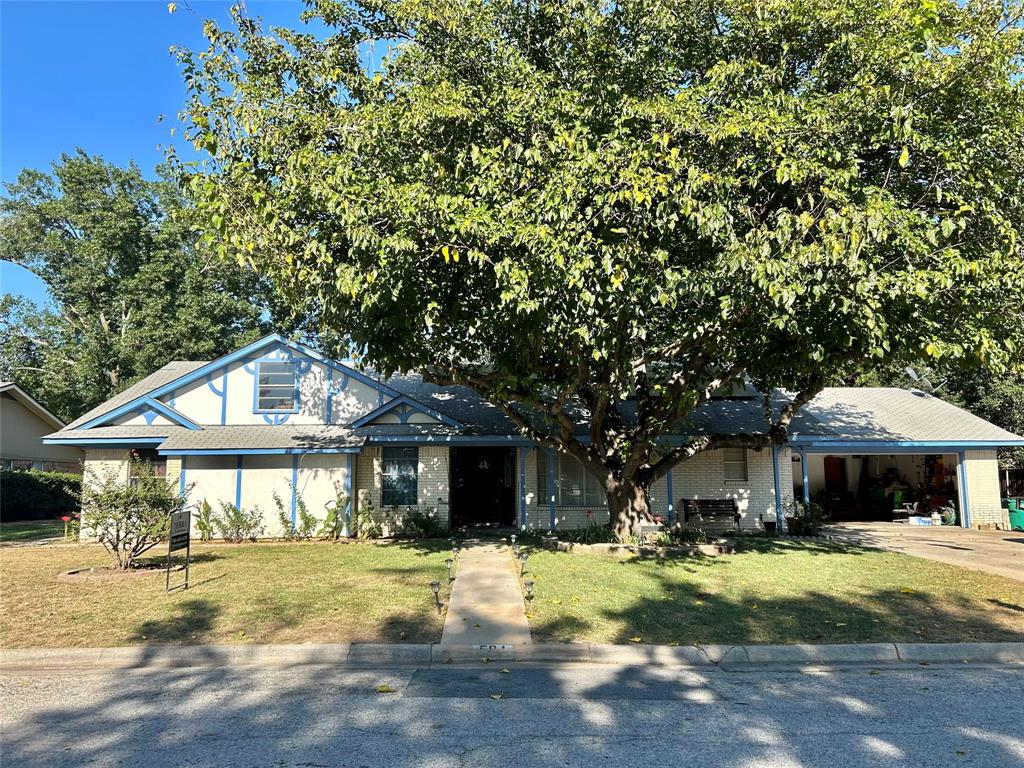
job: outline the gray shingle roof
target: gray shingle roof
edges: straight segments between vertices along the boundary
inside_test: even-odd
[[[1024,439],[994,425],[967,411],[928,394],[896,388],[827,388],[794,417],[793,435],[826,437],[853,440],[918,441],[962,442],[969,441],[1013,442]]]
[[[191,432],[187,428],[170,425],[125,425],[101,426],[83,430],[78,430],[67,428],[46,436],[50,438],[71,439],[125,439],[162,438],[182,432]]]
[[[245,425],[209,426],[199,430],[179,429],[160,446],[161,450],[305,449],[321,448],[326,449],[357,448],[365,442],[365,437],[344,426],[300,425],[285,424],[281,425]]]
[[[145,377],[103,403],[90,410],[69,424],[65,429],[72,430],[91,419],[104,414],[141,396],[156,388],[168,383],[197,369],[206,364],[206,361],[172,361],[148,376]]]

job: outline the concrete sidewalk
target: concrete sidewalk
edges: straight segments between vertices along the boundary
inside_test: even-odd
[[[497,646],[530,644],[531,637],[517,571],[509,549],[502,543],[467,540],[459,554],[454,585],[447,612],[441,641],[441,645]]]
[[[974,570],[1024,581],[1024,532],[984,531],[948,526],[912,526],[905,523],[873,522],[843,522],[829,525],[828,532],[839,542],[872,547],[942,562]]]

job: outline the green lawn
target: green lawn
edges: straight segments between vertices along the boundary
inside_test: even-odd
[[[655,644],[838,643],[881,641],[919,641],[923,642],[1024,640],[1024,583],[908,556],[873,550],[828,545],[765,540],[742,542],[738,554],[714,558],[680,558],[661,562],[541,551],[530,554],[527,577],[535,580],[535,598],[528,612],[535,638],[548,641],[642,642]]]
[[[0,523],[0,542],[24,542],[42,539],[64,536],[64,522],[57,520],[37,520],[21,522]]]
[[[451,554],[445,541],[406,543],[300,543],[194,546],[190,590],[165,594],[163,573],[113,581],[59,581],[56,574],[73,568],[109,564],[109,557],[97,544],[0,549],[0,584],[4,585],[0,608],[0,647],[57,646],[113,646],[141,643],[427,642],[439,640],[442,622],[435,609],[428,583],[435,578],[444,582],[444,559]]]

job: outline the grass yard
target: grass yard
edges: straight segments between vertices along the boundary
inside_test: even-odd
[[[56,537],[63,537],[65,531],[64,522],[60,520],[34,520],[21,522],[0,523],[0,542],[25,542]]]
[[[905,555],[836,545],[763,540],[742,542],[738,554],[716,558],[680,558],[666,561],[622,560],[613,557],[537,551],[528,560],[527,577],[535,580],[535,596],[528,615],[535,639],[550,641],[582,640],[615,643],[687,644],[840,643],[883,641],[1024,641],[1024,583]]]
[[[108,565],[110,558],[99,545],[52,546],[0,549],[0,647],[59,646],[99,647],[146,643],[428,642],[440,639],[442,620],[435,610],[429,581],[444,578],[447,541],[384,544],[328,543],[222,545],[193,545],[190,590],[165,594],[163,573],[116,580],[58,581],[57,574],[78,567]],[[180,583],[181,573],[171,575]]]

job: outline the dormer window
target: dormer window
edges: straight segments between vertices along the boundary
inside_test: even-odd
[[[255,412],[264,413],[293,412],[297,411],[298,395],[297,378],[295,364],[291,362],[261,361],[257,363],[256,378],[257,382]]]

